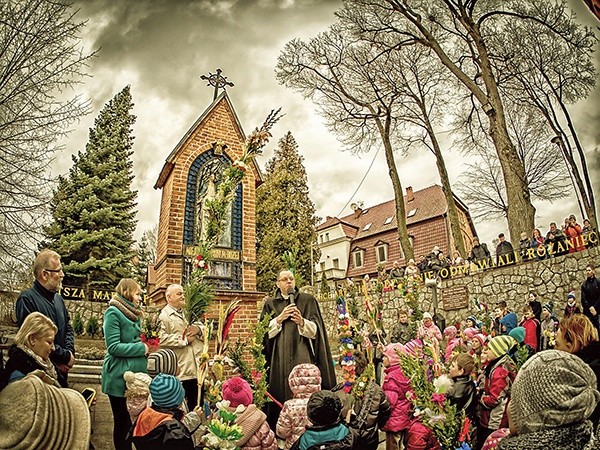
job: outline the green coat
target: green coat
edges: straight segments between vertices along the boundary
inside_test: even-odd
[[[125,382],[123,377],[124,371],[140,372],[147,373],[146,346],[140,341],[141,323],[139,319],[134,322],[127,318],[120,310],[113,306],[109,306],[105,313],[103,327],[107,352],[105,356],[102,371],[102,392],[112,396],[124,397],[125,389]]]

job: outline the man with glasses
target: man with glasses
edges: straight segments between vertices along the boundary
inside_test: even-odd
[[[300,293],[296,287],[294,274],[288,270],[284,270],[279,273],[276,284],[277,288],[275,297],[268,299],[264,304],[261,318],[270,313],[269,333],[265,336],[264,351],[267,365],[269,369],[268,375],[269,393],[279,402],[283,403],[293,397],[288,381],[288,377],[293,368],[298,364],[309,363],[315,364],[321,372],[321,389],[331,389],[336,383],[332,357],[325,328],[318,303],[312,295],[305,293]],[[267,415],[270,427],[275,430],[280,410],[274,403],[267,403]]]
[[[34,261],[33,268],[35,279],[33,286],[21,293],[15,304],[16,314],[18,325],[21,326],[26,317],[36,310],[51,319],[58,328],[54,342],[54,351],[50,354],[50,358],[57,370],[58,380],[62,387],[67,387],[67,374],[74,364],[75,360],[74,336],[73,329],[70,323],[70,318],[63,299],[59,293],[64,275],[59,254],[49,249],[44,249],[39,252]]]

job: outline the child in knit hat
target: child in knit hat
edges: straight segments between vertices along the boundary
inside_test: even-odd
[[[540,326],[541,324],[540,345],[539,350],[545,350],[554,348],[554,339],[558,326],[558,320],[553,313],[553,302],[549,302],[542,305],[541,319]]]
[[[289,450],[293,444],[305,430],[306,426],[310,424],[307,413],[307,406],[308,400],[313,393],[321,390],[321,381],[320,370],[315,364],[304,363],[295,366],[290,373],[288,377],[288,382],[294,398],[287,400],[284,404],[276,425],[276,430],[277,436],[285,439],[284,450]]]
[[[435,340],[439,344],[442,340],[442,334],[439,328],[433,321],[432,315],[428,312],[424,312],[421,324],[417,331],[417,337],[420,339],[430,341]]]
[[[515,363],[517,370],[523,365],[525,361],[535,354],[535,350],[530,345],[525,342],[526,336],[526,331],[524,327],[520,326],[510,331],[509,336],[513,338],[516,342],[516,345],[509,349],[508,353]]]
[[[516,378],[512,387],[512,399],[509,405],[510,436],[504,438],[500,443],[499,449],[560,449],[575,450],[597,448],[598,442],[594,440],[593,424],[588,419],[600,399],[600,394],[597,390],[596,379],[592,370],[577,356],[557,350],[548,350],[535,355],[523,365]]]
[[[469,315],[471,316],[468,316],[465,322],[465,328],[475,328],[480,329],[482,325],[480,321],[473,315]]]
[[[388,344],[384,349],[384,356],[383,361],[385,376],[382,388],[388,399],[391,407],[391,413],[387,422],[381,429],[386,432],[386,450],[393,450],[403,447],[401,444],[404,439],[405,433],[411,423],[411,404],[407,397],[407,393],[412,391],[409,380],[404,374],[400,366],[400,354],[408,352],[403,344]]]
[[[445,358],[445,362],[448,364],[452,358],[452,353],[455,347],[456,347],[461,343],[457,336],[458,332],[457,328],[454,326],[449,326],[444,329],[444,335],[446,339],[446,344],[444,356]]]
[[[149,390],[152,401],[151,406],[143,410],[139,415],[130,432],[130,438],[138,450],[194,450],[194,443],[191,432],[182,422],[184,414],[179,407],[184,400],[185,394],[181,381],[171,375],[159,374],[150,382]]]
[[[342,406],[340,398],[334,393],[328,390],[323,390],[313,393],[309,399],[307,406],[307,412],[309,420],[313,425],[307,427],[305,431],[293,445],[290,450],[311,450],[315,449],[324,450],[351,450],[355,448],[354,443],[355,439],[354,434],[343,422],[341,415]]]
[[[237,376],[225,381],[222,386],[222,399],[229,402],[229,410],[236,412],[235,424],[239,425],[242,429],[242,437],[236,442],[236,446],[241,450],[259,449],[266,450],[277,450],[277,442],[274,434],[267,422],[266,414],[257,408],[253,403],[253,395],[252,390],[248,382],[239,376]]]
[[[127,371],[123,375],[126,387],[125,395],[127,408],[132,422],[132,424],[144,408],[148,407],[149,385],[153,377],[161,373],[177,376],[177,358],[174,352],[169,349],[161,349],[157,351],[149,354],[147,360],[148,373]]]
[[[577,305],[576,300],[575,292],[571,291],[567,296],[567,305],[565,306],[564,313],[563,317],[566,318],[571,316],[574,314],[581,314],[581,308]]]
[[[482,362],[484,366],[478,385],[479,392],[478,397],[478,425],[476,442],[474,449],[480,449],[488,436],[496,429],[506,427],[508,422],[506,407],[510,397],[511,387],[516,375],[517,370],[513,361],[508,354],[509,349],[516,345],[516,341],[508,335],[501,335],[493,338],[489,341],[482,355]]]

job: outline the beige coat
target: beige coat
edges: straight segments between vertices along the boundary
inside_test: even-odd
[[[183,335],[187,325],[182,312],[167,304],[162,310],[159,317],[161,323],[160,336],[160,348],[171,348],[175,353],[178,359],[179,373],[178,378],[181,380],[195,379],[197,375],[197,361],[203,351],[202,335],[203,327],[201,327],[201,333],[196,336],[192,342],[188,344]],[[201,326],[198,323],[193,325]]]

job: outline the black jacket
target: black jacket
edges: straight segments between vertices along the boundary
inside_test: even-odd
[[[44,370],[44,368],[37,363],[34,358],[33,358],[14,344],[8,349],[8,358],[5,369],[0,372],[0,391],[4,389],[7,385],[11,374],[15,371],[20,371],[24,376],[36,370]]]
[[[597,378],[598,387],[600,390],[600,342],[596,341],[593,341],[586,347],[574,354],[583,360],[593,371]],[[594,424],[594,430],[600,422],[600,403],[599,403],[592,414],[589,418]]]
[[[391,412],[391,407],[387,398],[380,386],[376,383],[371,381],[362,399],[354,399],[354,396],[347,394],[343,391],[343,383],[338,384],[332,389],[340,398],[342,402],[342,417],[347,418],[349,409],[354,412],[349,415],[350,419],[349,426],[356,434],[355,448],[365,450],[376,450],[379,443],[379,429],[386,423],[390,416]]]
[[[355,437],[354,432],[350,429],[346,436],[341,439],[330,439],[332,429],[333,430],[340,426],[345,427],[338,422],[338,423],[332,425],[307,427],[306,432],[313,433],[311,434],[318,439],[310,440],[316,443],[307,447],[307,450],[349,450],[358,449],[361,447],[355,446]],[[290,450],[298,450],[301,441],[304,435],[302,435],[292,446]]]
[[[581,302],[584,314],[591,319],[593,323],[597,324],[598,317],[597,315],[594,319],[589,310],[592,306],[596,308],[597,313],[600,313],[599,309],[600,307],[600,281],[595,277],[588,277],[583,283],[581,287]]]
[[[471,379],[470,374],[453,378],[453,387],[448,396],[451,403],[457,405],[457,411],[465,410],[466,417],[470,418],[473,423],[475,423],[477,408],[476,386],[474,381]]]

